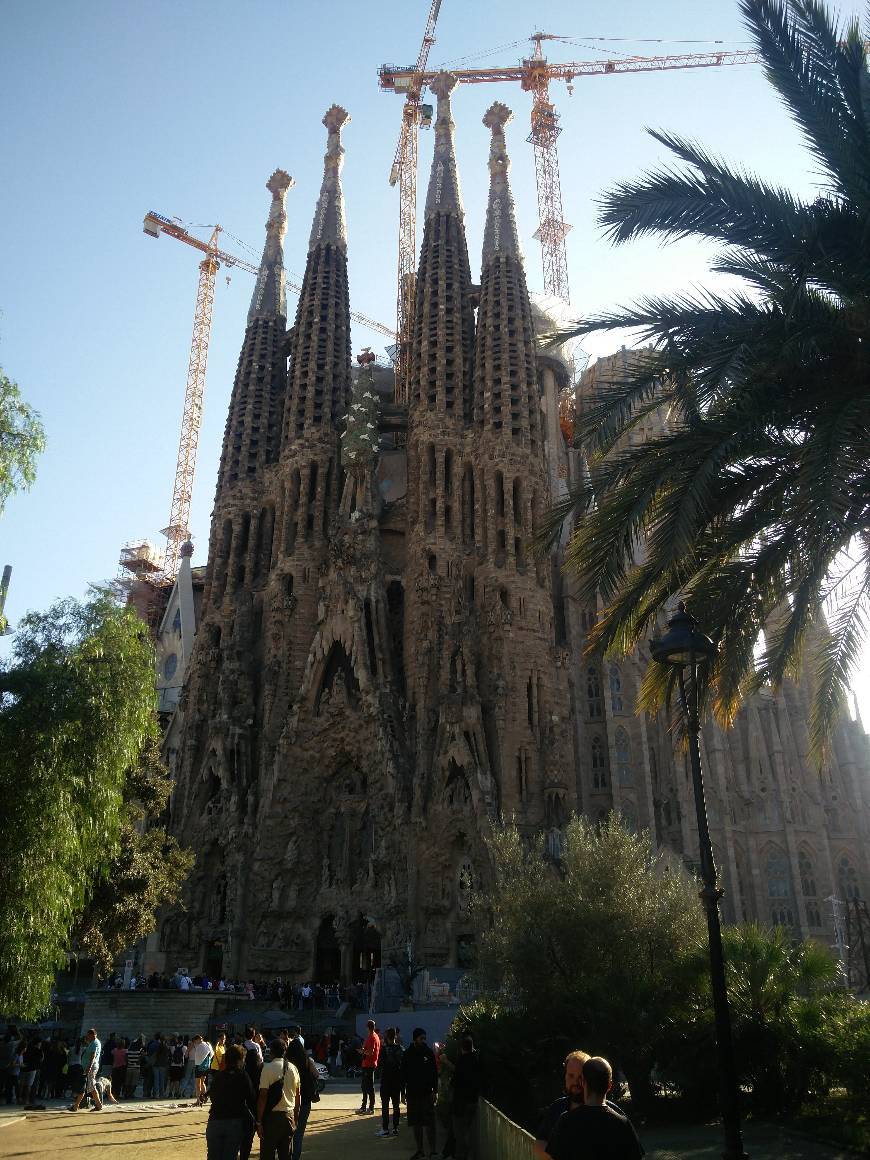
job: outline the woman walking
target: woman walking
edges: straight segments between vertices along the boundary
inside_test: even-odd
[[[210,1092],[210,1108],[206,1131],[207,1160],[237,1160],[242,1143],[255,1119],[255,1097],[253,1087],[244,1067],[245,1049],[239,1045],[233,1044],[226,1049],[223,1069],[213,1074]]]

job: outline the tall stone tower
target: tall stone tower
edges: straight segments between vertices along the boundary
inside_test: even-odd
[[[552,327],[542,303],[530,301],[516,227],[505,132],[512,115],[500,102],[488,109],[490,183],[479,286],[471,280],[450,102],[456,79],[442,72],[432,84],[438,105],[415,302],[408,407],[392,403],[390,375],[365,351],[352,369],[349,339],[348,252],[341,183],[345,111],[335,105],[326,113],[327,147],[295,324],[288,333],[283,278],[284,199],[293,181],[279,169],[267,184],[272,197],[264,252],[230,404],[215,501],[201,619],[166,748],[175,776],[170,827],[198,853],[183,912],[166,915],[146,966],[187,967],[234,976],[369,980],[372,970],[413,943],[415,957],[440,969],[467,967],[475,954],[468,897],[489,872],[484,839],[491,823],[513,816],[525,833],[545,832],[550,856],[559,859],[565,822],[575,809],[597,819],[612,810],[690,863],[697,856],[684,770],[663,723],[633,714],[642,660],[607,664],[582,652],[596,610],[581,607],[559,580],[560,555],[537,559],[532,544],[544,511],[585,468],[559,429],[559,400],[571,381],[565,360],[536,351],[536,331]],[[809,770],[803,691],[789,685],[780,696],[756,696],[729,734],[705,730],[713,837],[727,890],[726,915],[773,919],[830,942],[835,936],[829,894],[848,898],[867,884],[870,837],[870,748],[860,726],[843,724],[825,781]],[[583,390],[618,368],[619,356],[588,374]]]

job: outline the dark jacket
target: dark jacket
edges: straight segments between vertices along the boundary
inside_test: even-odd
[[[481,1095],[483,1087],[483,1067],[481,1057],[477,1051],[473,1050],[467,1053],[460,1052],[456,1063],[451,1085],[453,1094],[454,1111],[474,1107]]]
[[[209,1118],[218,1119],[240,1119],[246,1122],[252,1122],[256,1117],[254,1112],[255,1104],[254,1090],[249,1077],[243,1069],[235,1069],[231,1071],[220,1071],[213,1073],[213,1077],[209,1090],[210,1109]]]
[[[436,1061],[431,1048],[427,1045],[419,1047],[412,1044],[404,1052],[402,1063],[402,1072],[404,1084],[407,1094],[411,1097],[428,1093],[436,1093],[438,1082]]]

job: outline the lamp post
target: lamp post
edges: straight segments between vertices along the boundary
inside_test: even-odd
[[[677,669],[681,699],[686,718],[688,741],[699,843],[702,886],[700,893],[705,909],[708,929],[710,968],[719,1068],[720,1104],[726,1144],[723,1160],[746,1160],[740,1124],[737,1075],[735,1066],[720,924],[719,901],[723,893],[718,884],[708,823],[700,755],[699,735],[700,731],[697,677],[698,667],[716,655],[716,645],[697,629],[695,619],[686,610],[684,603],[680,602],[677,614],[668,621],[668,630],[663,637],[649,641],[653,660]],[[688,683],[684,677],[688,668]]]

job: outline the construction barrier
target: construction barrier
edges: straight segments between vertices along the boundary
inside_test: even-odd
[[[516,1124],[485,1100],[480,1100],[476,1124],[477,1130],[477,1160],[534,1160],[534,1137]]]

